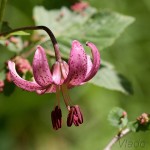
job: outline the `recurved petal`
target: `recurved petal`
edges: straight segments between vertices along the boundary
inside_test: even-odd
[[[32,66],[33,64],[33,72],[35,80],[38,84],[44,87],[45,87],[51,84],[52,82],[52,77],[49,66],[46,56],[44,49],[40,46],[38,46],[34,56],[33,62]]]
[[[70,85],[80,85],[80,84],[85,78],[87,70],[87,55],[86,55],[83,47],[79,42],[75,40],[72,44],[72,48],[70,53],[70,57],[68,62],[69,68],[69,72],[68,76],[66,80],[69,84]]]
[[[88,81],[89,80],[94,76],[95,76],[95,75],[97,72],[100,66],[100,54],[97,48],[93,43],[89,42],[87,42],[86,45],[90,47],[92,52],[93,59],[93,63],[91,67],[91,63],[89,59],[88,62],[89,60],[88,64],[89,62],[88,69],[86,70],[91,70],[87,72],[86,77],[84,80],[84,82]]]
[[[36,82],[33,82],[27,81],[21,78],[16,71],[15,67],[15,63],[11,61],[8,62],[8,67],[10,72],[11,78],[16,85],[21,88],[28,91],[34,91],[42,89],[41,85],[40,87]]]

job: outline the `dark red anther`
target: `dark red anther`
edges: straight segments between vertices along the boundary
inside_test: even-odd
[[[75,107],[76,115],[77,113],[79,123],[82,124],[83,122],[83,116],[79,106],[77,105],[73,106]]]
[[[75,115],[74,114],[73,121],[73,122],[75,126],[79,126],[79,124],[80,124],[77,116]]]
[[[62,123],[62,115],[61,110],[57,105],[55,108],[51,113],[51,117],[53,128],[53,129],[58,130],[60,127],[61,129]]]
[[[72,126],[74,113],[74,107],[71,107],[67,118],[67,126],[70,127]]]
[[[76,106],[71,106],[69,112],[67,119],[67,126],[70,127],[72,126],[73,123],[75,126],[78,126],[83,123],[83,116],[81,111],[78,105],[74,105]]]

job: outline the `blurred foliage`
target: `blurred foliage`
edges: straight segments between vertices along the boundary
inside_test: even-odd
[[[135,23],[129,27],[117,41],[114,45],[101,52],[102,58],[114,64],[115,68],[121,73],[128,77],[132,83],[134,90],[134,95],[128,96],[91,85],[86,85],[70,90],[71,97],[74,104],[79,104],[83,110],[84,116],[85,116],[84,123],[81,127],[75,128],[77,127],[68,128],[64,125],[62,129],[57,132],[52,130],[50,118],[50,113],[54,105],[55,97],[54,93],[40,96],[34,93],[29,93],[18,88],[10,97],[6,97],[1,94],[0,97],[0,149],[3,150],[31,150],[49,150],[47,149],[56,150],[60,149],[73,150],[81,149],[85,150],[98,149],[103,149],[116,132],[109,124],[107,118],[108,112],[115,106],[121,107],[127,111],[129,115],[129,119],[134,120],[138,114],[149,111],[150,100],[150,91],[149,93],[150,85],[150,67],[149,63],[150,51],[149,49],[150,45],[149,29],[150,23],[149,17],[150,13],[150,4],[149,0],[143,0],[139,1],[135,0],[129,1],[131,0],[103,0],[99,1],[93,0],[89,0],[90,5],[99,9],[106,9],[135,17],[136,19]],[[60,8],[63,6],[69,6],[74,1],[68,0],[63,1],[57,0],[58,1],[36,0],[28,0],[24,1],[14,0],[12,1],[8,0],[7,6],[4,19],[9,22],[10,26],[14,28],[22,26],[27,26],[35,24],[32,18],[33,8],[38,5],[43,6],[48,10],[52,8]],[[125,137],[126,140],[135,142],[140,139],[144,140],[145,145],[144,149],[149,149],[149,134],[141,132],[136,134],[131,134]],[[0,46],[1,53],[0,58],[1,59],[0,64],[1,65],[15,53],[8,53],[4,46]],[[117,143],[113,149],[116,150],[120,149],[120,145]],[[63,117],[67,114],[66,110],[62,104],[63,112]],[[141,150],[141,147],[132,147],[131,150]],[[121,147],[122,150],[126,149],[126,147]],[[65,125],[65,117],[63,119]]]
[[[127,126],[128,122],[127,113],[122,108],[116,107],[114,108],[110,111],[110,112],[108,116],[108,119],[111,125],[116,127],[120,130],[121,130]]]
[[[118,133],[121,133],[123,130],[128,128],[129,130],[134,132],[145,131],[149,131],[150,129],[150,114],[144,113],[143,113],[133,121],[128,121],[128,119],[127,112],[121,108],[119,107],[114,107],[110,112],[109,111],[108,120],[112,126],[119,128]]]
[[[105,62],[104,64],[102,61],[101,66],[101,67],[97,74],[93,79],[88,82],[98,86],[103,87],[107,89],[119,91],[125,94],[133,94],[133,89],[131,84],[124,76],[117,73],[113,66],[108,63]]]
[[[125,16],[111,11],[101,10],[101,11],[94,9],[96,8],[89,7],[80,13],[75,13],[64,7],[59,10],[54,10],[48,11],[46,10],[42,7],[35,7],[34,10],[34,14],[33,12],[35,23],[36,25],[40,25],[42,24],[50,28],[54,33],[59,42],[62,53],[65,55],[65,53],[69,53],[70,48],[70,44],[72,40],[76,39],[83,43],[86,43],[88,38],[88,41],[91,41],[96,44],[99,48],[101,50],[113,44],[120,34],[124,31],[127,26],[131,24],[134,20],[134,18],[133,17]],[[60,26],[63,25],[64,23],[64,26]]]

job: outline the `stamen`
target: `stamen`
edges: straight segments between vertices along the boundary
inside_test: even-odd
[[[77,113],[79,123],[82,124],[83,122],[83,116],[81,112],[80,107],[77,105],[73,106],[75,107],[76,115]]]
[[[70,127],[72,126],[74,114],[74,108],[70,109],[67,119],[67,126]]]
[[[58,105],[59,107],[60,105],[60,86],[56,86],[56,97]]]
[[[64,85],[64,91],[66,94],[67,98],[71,103],[71,99],[69,95],[68,89],[66,85]]]
[[[71,101],[68,91],[67,87],[64,83],[62,86],[61,84],[61,89],[64,100],[64,101],[69,112],[68,114],[67,121],[67,126],[70,127],[72,126],[73,123],[75,126],[78,126],[83,123],[83,116],[79,106],[78,105],[72,106],[69,105],[69,104]]]
[[[69,104],[71,100],[69,96],[68,90],[65,84],[61,85],[62,96],[63,96],[65,104],[68,110],[68,108]]]

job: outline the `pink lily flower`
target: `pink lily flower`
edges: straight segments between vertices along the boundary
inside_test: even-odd
[[[63,98],[69,113],[68,112],[67,125],[70,127],[73,123],[76,127],[83,123],[83,118],[82,113],[78,105],[70,106],[71,101],[68,93],[68,89],[73,87],[82,85],[84,84],[92,78],[94,77],[98,70],[100,66],[100,55],[98,50],[94,44],[90,42],[87,42],[86,45],[91,48],[93,59],[94,60],[91,60],[89,55],[86,54],[84,49],[83,47],[78,41],[74,40],[72,43],[72,46],[68,63],[60,59],[58,59],[52,67],[50,70],[44,49],[40,46],[37,46],[37,49],[34,56],[32,65],[34,81],[27,81],[20,77],[16,71],[15,67],[15,63],[11,61],[8,62],[8,65],[12,80],[17,86],[23,89],[31,92],[34,91],[38,93],[38,94],[51,93],[56,93],[57,98],[58,102],[58,106],[55,106],[55,107],[51,114],[53,128],[56,130],[60,128],[61,128],[62,122],[62,116],[60,107],[59,102],[59,93],[62,92]]]

